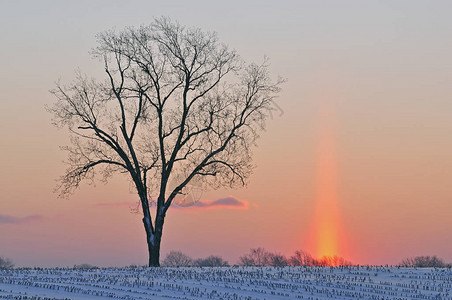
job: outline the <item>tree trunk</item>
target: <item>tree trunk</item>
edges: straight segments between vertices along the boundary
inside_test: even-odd
[[[145,217],[144,216],[143,221],[146,234],[146,240],[148,248],[148,266],[151,267],[158,267],[160,266],[159,262],[160,254],[161,234],[162,230],[157,230],[157,223],[156,225],[156,229],[154,233],[152,231],[150,224],[150,219]]]
[[[148,253],[149,257],[148,264],[149,267],[160,267],[160,251],[161,241],[163,229],[164,219],[166,214],[164,208],[164,198],[160,196],[158,201],[156,215],[154,229],[152,225],[152,221],[150,213],[149,204],[147,197],[145,193],[140,193],[140,198],[142,206],[143,212],[143,220],[144,227],[146,234],[146,240],[148,247]]]
[[[151,229],[150,222],[148,222],[146,217],[143,218],[143,221],[146,233],[146,237],[148,248],[149,259],[148,267],[159,267],[160,265],[159,260],[160,262],[160,250],[161,240],[164,220],[161,216],[156,219],[154,234]]]
[[[154,244],[153,244],[148,241],[149,262],[149,267],[159,267],[160,265],[160,261],[159,263],[160,257],[160,243],[161,239],[157,239],[155,238],[156,236],[154,234]]]

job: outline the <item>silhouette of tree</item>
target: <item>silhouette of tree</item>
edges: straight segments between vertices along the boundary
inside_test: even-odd
[[[191,266],[193,265],[193,261],[190,257],[179,251],[171,251],[165,258],[163,261],[163,266],[172,267],[186,267]]]
[[[251,156],[253,147],[260,131],[276,106],[273,101],[283,80],[270,81],[266,59],[261,65],[243,63],[236,53],[219,42],[215,34],[195,28],[186,28],[165,18],[155,19],[151,25],[137,28],[128,28],[120,32],[108,31],[98,35],[98,47],[93,50],[93,55],[102,61],[105,68],[106,80],[100,82],[78,73],[75,81],[67,85],[58,84],[52,92],[56,96],[57,102],[47,109],[54,115],[53,123],[58,126],[67,126],[70,132],[72,145],[66,148],[69,167],[61,178],[59,189],[61,196],[66,196],[79,186],[82,180],[93,180],[98,172],[105,181],[115,173],[126,174],[136,189],[140,201],[149,255],[149,266],[159,266],[160,248],[166,213],[176,196],[184,193],[189,183],[195,181],[205,188],[244,185],[252,170]],[[153,203],[156,207],[152,217],[151,210]]]
[[[287,259],[283,255],[276,253],[272,253],[261,247],[257,248],[252,248],[249,253],[240,257],[239,262],[241,265],[248,266],[284,266],[288,264]]]
[[[335,267],[340,266],[353,266],[353,263],[347,260],[342,257],[336,256],[323,256],[323,257],[319,259],[315,259],[313,263],[315,267],[316,266],[323,266],[321,267],[331,266]]]
[[[308,253],[302,250],[298,250],[289,258],[290,265],[295,266],[315,266],[317,263],[315,259]]]
[[[438,256],[418,256],[416,257],[403,259],[399,266],[404,267],[418,267],[422,268],[431,267],[441,268],[444,267],[448,267],[448,263],[447,265],[442,259],[437,257]]]
[[[220,267],[229,266],[228,262],[224,260],[221,257],[212,255],[205,258],[196,259],[193,263],[193,266],[202,267]]]
[[[280,267],[289,265],[289,262],[287,258],[283,255],[279,253],[268,253],[268,266]]]
[[[268,257],[269,252],[268,251],[261,247],[258,248],[253,248],[252,250],[251,248],[249,253],[245,255],[240,257],[240,264],[246,266],[264,266],[268,265],[269,261],[268,262],[269,256]]]

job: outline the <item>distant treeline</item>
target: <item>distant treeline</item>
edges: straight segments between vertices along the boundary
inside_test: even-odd
[[[325,256],[321,258],[315,258],[307,252],[300,250],[295,252],[293,256],[287,257],[282,254],[275,252],[271,252],[263,248],[253,248],[246,254],[240,257],[238,265],[247,266],[331,266],[352,266],[353,263],[341,257],[335,256]],[[186,267],[190,266],[207,267],[214,267],[229,266],[228,262],[221,257],[212,255],[205,258],[193,259],[180,251],[171,251],[165,258],[162,263],[162,266],[175,267]]]
[[[301,250],[296,251],[292,256],[288,257],[276,252],[271,252],[263,248],[253,248],[246,254],[240,257],[237,265],[246,266],[271,266],[275,267],[292,266],[305,266],[316,267],[339,266],[355,266],[352,262],[337,256],[325,256],[321,258],[315,258],[310,254],[305,251]],[[180,251],[170,251],[162,262],[162,266],[167,267],[226,267],[231,265],[220,256],[212,255],[202,258],[194,259]],[[452,263],[447,263],[442,259],[435,256],[417,256],[415,257],[403,259],[396,267],[427,268],[452,268]],[[0,270],[10,269],[14,268],[13,262],[9,259],[0,256]],[[98,268],[97,266],[86,264],[79,264],[72,267],[74,269],[85,270]],[[140,266],[132,265],[128,267],[138,267]]]
[[[246,266],[305,266],[316,267],[339,266],[352,266],[357,265],[350,261],[338,256],[325,256],[317,259],[307,252],[302,250],[296,251],[292,256],[288,257],[276,252],[271,252],[263,248],[253,248],[246,254],[240,257],[237,265]],[[219,256],[212,255],[205,258],[193,259],[180,251],[171,251],[162,262],[162,266],[175,267],[187,267],[191,266],[206,267],[214,267],[229,266],[228,262]],[[419,256],[405,259],[394,267],[428,268],[426,267],[437,268],[452,268],[452,263],[447,263],[442,259],[435,256]]]

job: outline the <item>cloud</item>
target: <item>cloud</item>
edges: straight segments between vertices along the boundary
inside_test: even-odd
[[[30,222],[34,221],[38,221],[42,219],[42,216],[38,215],[32,215],[24,217],[17,217],[13,216],[5,215],[0,214],[0,224],[17,224]]]
[[[239,209],[246,210],[251,206],[256,207],[256,205],[252,204],[245,200],[238,199],[232,195],[227,197],[214,200],[202,200],[192,203],[183,204],[173,200],[172,207],[178,209],[189,209],[187,208],[196,209]],[[127,207],[134,210],[139,210],[141,206],[139,202],[124,201],[122,202],[112,202],[94,203],[93,205],[97,207],[110,207],[114,208],[123,207]],[[154,201],[150,201],[150,206],[155,207],[157,203]]]
[[[238,199],[232,196],[228,196],[228,197],[218,199],[213,201],[205,200],[198,201],[189,205],[177,205],[177,207],[186,208],[191,208],[214,209],[248,209],[250,205],[248,201]]]

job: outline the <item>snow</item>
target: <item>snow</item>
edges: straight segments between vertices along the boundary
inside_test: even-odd
[[[220,267],[218,268],[109,268],[85,270],[63,269],[28,269],[0,270],[0,299],[177,299],[352,299],[452,299],[452,269],[424,269],[373,267]]]

